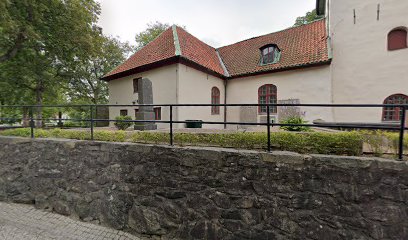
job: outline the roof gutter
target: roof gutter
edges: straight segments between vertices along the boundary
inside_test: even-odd
[[[247,77],[261,75],[279,72],[301,69],[307,68],[320,66],[329,65],[331,64],[332,59],[328,59],[328,60],[312,63],[304,64],[300,65],[296,65],[283,68],[267,70],[265,71],[261,71],[250,73],[246,73],[235,75],[232,76],[228,78],[229,80],[238,78],[242,78]]]
[[[173,64],[180,63],[198,70],[209,74],[222,79],[227,79],[227,77],[223,75],[205,67],[196,63],[193,61],[186,58],[182,56],[173,56],[173,57],[159,61],[148,64],[138,67],[125,71],[112,75],[100,78],[102,79],[100,80],[109,81],[125,77],[131,75],[161,67],[166,66]]]

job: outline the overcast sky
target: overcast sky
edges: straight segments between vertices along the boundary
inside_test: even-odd
[[[269,33],[287,28],[294,24],[296,17],[303,15],[308,11],[314,9],[316,0],[97,0],[101,3],[102,11],[99,23],[103,29],[104,33],[118,37],[123,41],[128,41],[133,44],[136,33],[143,31],[146,27],[147,23],[158,21],[165,23],[181,25],[186,27],[187,31],[215,48],[226,45],[249,38]]]

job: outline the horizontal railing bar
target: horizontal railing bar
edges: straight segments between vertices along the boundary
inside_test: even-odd
[[[379,107],[408,107],[408,104],[132,104],[134,105],[118,104],[113,105],[105,104],[99,104],[93,105],[89,104],[83,105],[77,105],[72,105],[0,105],[0,108],[69,108],[92,107],[90,106],[99,107],[171,107],[169,106],[178,107],[210,107],[214,106],[225,107],[238,107],[242,106],[263,107],[267,106],[274,107],[297,107],[295,106],[304,107],[343,107],[347,108],[360,107],[364,108]]]
[[[333,108],[394,108],[402,111],[402,117],[399,124],[388,124],[366,123],[357,124],[351,123],[333,123],[299,124],[268,123],[239,122],[214,122],[197,120],[202,124],[217,125],[236,125],[259,126],[267,126],[268,139],[268,147],[270,145],[270,126],[289,127],[316,127],[342,129],[361,129],[384,130],[400,130],[399,145],[399,159],[402,160],[404,139],[403,140],[404,130],[408,129],[405,123],[406,110],[408,109],[408,104],[312,104],[276,103],[274,104],[267,103],[263,104],[81,104],[76,104],[72,105],[66,104],[44,105],[0,105],[0,109],[26,108],[29,112],[29,118],[24,117],[18,118],[1,118],[1,116],[8,115],[0,113],[0,121],[30,121],[31,138],[34,138],[34,121],[54,121],[58,123],[69,121],[84,122],[90,122],[91,134],[92,141],[93,137],[94,122],[118,122],[141,123],[161,123],[170,124],[170,144],[172,145],[173,124],[178,123],[182,124],[187,123],[191,123],[191,120],[181,121],[173,121],[172,116],[172,109],[175,107],[261,107],[267,107],[267,116],[269,120],[271,107],[310,107]],[[171,112],[170,115],[170,121],[160,120],[128,120],[106,119],[93,119],[93,110],[98,107],[106,107],[110,108],[115,107],[130,108],[155,107],[169,107]],[[83,108],[91,108],[90,119],[70,119],[62,118],[61,114],[62,110],[80,108],[79,110],[86,113],[88,109],[84,110]],[[59,118],[34,118],[33,114],[33,110],[40,110],[34,108],[56,108],[59,112]],[[260,115],[265,115],[261,113]]]
[[[370,129],[393,130],[399,130],[401,126],[397,125],[370,126],[365,125],[355,124],[356,125],[350,124],[345,125],[331,124],[290,124],[272,123],[271,126],[290,127],[314,127],[337,128],[344,128],[351,129],[355,128],[360,129]],[[124,120],[102,119],[61,119],[62,121],[71,121],[88,122],[92,121],[97,122],[118,122],[139,123],[170,123],[170,121],[162,120]],[[237,125],[258,126],[267,126],[267,123],[239,122],[214,122],[200,121],[201,124],[218,125],[224,124],[231,125]],[[33,119],[33,120],[37,121],[41,120],[43,121],[48,120],[52,120],[56,121],[60,119]],[[173,123],[192,123],[189,121],[173,121]],[[408,131],[408,126],[404,128]],[[4,118],[0,118],[0,120],[4,120]]]

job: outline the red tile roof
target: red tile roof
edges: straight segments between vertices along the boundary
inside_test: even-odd
[[[200,65],[221,75],[224,75],[224,71],[221,64],[220,60],[217,55],[216,49],[206,44],[187,32],[182,28],[176,26],[181,52],[181,56],[194,62]]]
[[[290,68],[330,61],[329,60],[327,45],[327,38],[324,19],[309,24],[297,27],[290,28],[286,30],[257,37],[246,40],[218,49],[223,61],[231,76],[238,76],[274,70]],[[274,64],[260,65],[260,48],[269,44],[276,44],[281,51],[280,61]]]
[[[112,71],[103,77],[104,78],[113,77],[117,74],[123,73],[127,71],[131,70],[135,68],[150,64],[173,57],[175,54],[175,49],[173,37],[173,32],[171,27],[164,32],[160,35],[153,41],[135,53],[127,60]]]
[[[291,28],[278,32],[246,40],[216,49],[204,43],[180,27],[173,27],[168,29],[164,32],[152,42],[137,52],[122,64],[108,74],[103,77],[104,80],[110,80],[155,68],[167,64],[178,62],[191,64],[201,69],[209,72],[221,77],[231,78],[273,71],[277,71],[318,64],[329,63],[330,59],[328,55],[327,37],[325,25],[325,20],[321,20],[305,25]],[[281,57],[278,63],[260,66],[260,48],[269,44],[276,44],[281,51]],[[224,72],[223,63],[228,72]]]

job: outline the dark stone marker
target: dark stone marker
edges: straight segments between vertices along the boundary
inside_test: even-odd
[[[138,103],[141,104],[153,104],[153,96],[152,83],[149,79],[145,78],[138,80],[138,91],[139,89],[138,98]],[[155,120],[155,116],[154,112],[153,107],[149,106],[140,106],[139,108],[139,112],[136,113],[136,119],[139,120]],[[136,123],[134,127],[135,130],[139,130],[143,131],[148,130],[153,130],[157,129],[157,125],[154,123]]]

